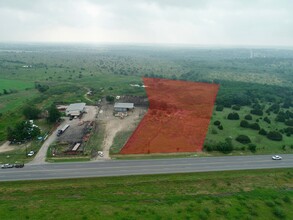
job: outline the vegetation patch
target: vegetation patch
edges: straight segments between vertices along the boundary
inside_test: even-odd
[[[274,170],[237,171],[198,173],[117,177],[74,179],[7,182],[1,183],[0,196],[0,207],[1,219],[50,219],[54,218],[61,219],[97,219],[138,219],[142,218],[147,219],[228,219],[268,219],[285,218],[290,219],[293,214],[292,206],[293,192],[292,180],[293,176],[292,169],[276,169]]]

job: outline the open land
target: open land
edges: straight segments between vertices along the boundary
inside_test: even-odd
[[[0,207],[1,219],[57,219],[66,217],[72,219],[141,219],[189,219],[291,219],[293,215],[292,205],[293,199],[292,187],[293,181],[293,169],[274,169],[272,170],[240,171],[212,172],[204,173],[133,176],[77,179],[51,180],[9,182],[2,182],[0,192]]]
[[[150,104],[148,112],[126,144],[121,151],[122,154],[140,154],[161,153],[190,152],[201,151],[202,149],[213,107],[218,89],[218,85],[203,83],[195,83],[171,80],[144,78],[144,84],[146,88]]]

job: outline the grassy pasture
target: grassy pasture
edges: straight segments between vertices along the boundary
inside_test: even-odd
[[[274,141],[270,140],[265,136],[258,134],[258,130],[253,130],[249,128],[244,128],[240,126],[240,121],[244,120],[244,116],[250,113],[251,107],[245,106],[238,111],[233,110],[229,108],[224,108],[224,110],[220,112],[214,110],[210,123],[208,132],[207,137],[205,141],[206,144],[215,143],[220,141],[224,142],[226,138],[230,137],[234,146],[239,149],[245,146],[247,150],[247,145],[241,144],[234,139],[239,135],[246,135],[251,138],[252,143],[257,145],[257,153],[263,154],[264,153],[277,153],[282,151],[282,147],[283,145],[287,146],[283,153],[293,153],[293,149],[289,148],[292,144],[292,137],[288,137],[283,134],[283,141]],[[276,114],[272,113],[269,116],[265,111],[263,116],[252,115],[252,120],[248,123],[254,123],[257,119],[259,120],[258,124],[267,131],[279,130],[288,127],[283,123],[275,122]],[[227,117],[230,112],[237,112],[241,118],[238,120],[228,120]],[[217,120],[220,121],[223,127],[223,130],[219,130],[213,123]],[[271,121],[271,124],[265,123],[262,119],[267,116]],[[264,108],[267,109],[268,105]]]
[[[1,219],[120,219],[292,219],[293,215],[292,205],[293,199],[293,169],[275,169],[273,170],[237,171],[160,175],[131,176],[123,177],[94,178],[78,179],[52,180],[5,182],[1,183],[0,194],[0,207]]]
[[[28,81],[12,80],[4,79],[0,79],[0,90],[2,93],[4,88],[5,89],[9,91],[10,89],[15,90],[21,90],[30,89],[34,87],[34,84],[32,82]]]

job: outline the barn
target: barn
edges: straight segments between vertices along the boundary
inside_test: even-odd
[[[66,112],[66,116],[79,116],[85,112],[85,109],[86,103],[73,103],[75,104],[71,104],[67,107]]]

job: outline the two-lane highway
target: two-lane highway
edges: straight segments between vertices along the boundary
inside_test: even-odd
[[[171,159],[135,160],[124,160],[102,161],[75,163],[41,164],[43,165],[27,165],[23,168],[0,169],[0,181],[32,180],[45,179],[77,178],[88,177],[116,176],[133,175],[157,174],[178,173],[198,172],[213,171],[236,170],[272,168],[293,168],[293,154],[288,154],[286,155],[281,155],[283,160],[276,161],[272,160],[270,155],[246,156],[207,157]]]

